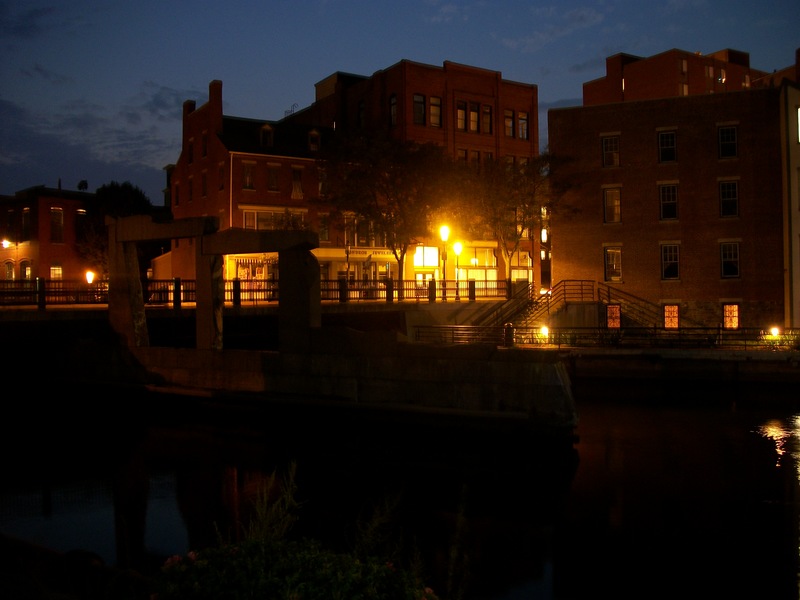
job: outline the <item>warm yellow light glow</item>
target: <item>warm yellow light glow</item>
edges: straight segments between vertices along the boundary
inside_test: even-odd
[[[86,271],[85,277],[88,284],[90,284],[94,281],[95,273],[91,271]]]
[[[3,239],[2,242],[2,246],[5,250],[6,249],[10,247],[11,243],[9,240]]]
[[[442,225],[439,231],[442,242],[447,242],[449,237],[450,232],[450,228],[446,225]]]
[[[549,328],[546,326],[542,326],[540,329],[540,333],[543,338],[547,338],[549,335]]]
[[[541,242],[543,243],[547,243],[548,236],[548,232],[547,228],[542,228],[541,231]]]
[[[455,242],[453,246],[453,249],[457,257],[460,255],[463,249],[463,246],[461,242]]]
[[[770,328],[770,334],[774,337],[778,337],[776,336],[780,335],[780,329],[776,326],[774,326]]]

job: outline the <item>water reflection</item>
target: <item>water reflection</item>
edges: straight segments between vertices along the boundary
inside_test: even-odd
[[[353,544],[365,525],[383,513],[387,544],[419,552],[435,590],[443,597],[483,600],[674,597],[743,597],[798,598],[798,512],[800,416],[789,389],[775,402],[703,403],[703,390],[681,394],[682,402],[652,402],[639,395],[632,399],[602,400],[576,385],[580,422],[576,447],[533,443],[529,436],[465,426],[443,430],[420,423],[392,420],[365,422],[355,415],[343,420],[309,410],[288,420],[259,412],[187,414],[159,409],[159,420],[129,423],[109,435],[75,424],[67,435],[63,426],[28,429],[2,450],[5,477],[0,490],[0,531],[63,551],[81,547],[97,553],[108,563],[153,568],[172,554],[182,554],[215,540],[218,532],[234,536],[260,483],[295,461],[301,510],[295,533],[319,538],[342,549]],[[52,450],[45,461],[17,449],[34,445]]]

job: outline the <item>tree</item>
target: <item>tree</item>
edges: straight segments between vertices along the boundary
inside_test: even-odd
[[[414,142],[402,142],[378,133],[342,134],[326,152],[323,163],[324,177],[326,186],[324,200],[335,206],[341,212],[350,212],[370,222],[375,236],[383,241],[392,252],[397,262],[400,274],[404,273],[404,262],[409,247],[428,234],[431,212],[441,197],[449,162],[445,157],[441,147],[433,144],[421,144]]]
[[[108,273],[108,234],[105,222],[106,216],[117,217],[123,217],[141,214],[153,215],[155,208],[142,190],[128,182],[121,183],[111,182],[98,189],[92,202],[87,203],[85,216],[79,224],[77,234],[77,253],[85,260],[91,264],[94,269],[105,277]],[[140,246],[140,254],[148,255],[148,249]]]
[[[519,249],[520,243],[542,228],[543,221],[556,203],[557,197],[550,184],[549,173],[553,157],[548,154],[542,154],[520,165],[501,160],[486,161],[478,167],[471,165],[462,165],[464,185],[460,195],[462,220],[472,237],[490,235],[497,243],[498,252],[503,255],[505,266],[505,279],[511,279],[511,258]]]

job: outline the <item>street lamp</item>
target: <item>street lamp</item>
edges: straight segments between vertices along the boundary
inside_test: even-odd
[[[456,291],[455,293],[456,297],[456,301],[460,301],[459,280],[459,258],[462,251],[463,247],[461,242],[455,242],[453,247],[456,258],[456,269],[455,273],[456,285]]]
[[[446,300],[446,262],[447,258],[446,243],[449,237],[450,231],[449,227],[446,225],[442,225],[439,231],[443,246],[442,258],[443,258],[442,287],[442,299],[444,303]]]

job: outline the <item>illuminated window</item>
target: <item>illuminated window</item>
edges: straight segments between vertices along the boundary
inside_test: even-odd
[[[739,304],[727,304],[723,304],[723,328],[728,329],[739,329]]]
[[[442,101],[440,97],[430,97],[430,126],[435,127],[442,127]]]
[[[607,136],[601,138],[603,167],[614,167],[619,166],[619,136]]]
[[[5,280],[15,280],[14,266],[13,262],[5,262]]]
[[[479,132],[479,107],[478,103],[471,102],[469,105],[469,131],[473,133]]]
[[[663,321],[665,329],[675,329],[679,328],[679,306],[674,304],[663,305]]]
[[[515,134],[515,124],[514,111],[507,108],[504,112],[504,132],[506,137],[514,138]]]
[[[52,265],[49,270],[50,274],[50,280],[63,280],[63,270],[62,266],[58,265]]]
[[[658,132],[658,158],[659,162],[673,162],[677,160],[676,143],[676,133],[673,131]]]
[[[661,246],[661,276],[662,280],[672,280],[679,279],[679,246],[676,244],[665,244]]]
[[[528,112],[518,112],[518,125],[519,139],[524,140],[529,140]]]
[[[660,209],[660,220],[673,220],[678,218],[678,189],[677,185],[671,184],[666,185],[658,185]]]
[[[611,188],[603,190],[604,210],[604,223],[617,223],[621,222],[621,192],[620,188]]]
[[[621,305],[617,304],[610,304],[606,306],[606,321],[608,329],[619,329],[621,326]]]
[[[720,243],[721,269],[721,278],[737,278],[740,276],[739,263],[739,243],[735,242]]]
[[[605,281],[621,281],[621,247],[608,247],[604,249],[604,277]]]
[[[467,114],[466,102],[462,101],[458,101],[456,107],[456,129],[460,131],[466,131],[466,112]]]

